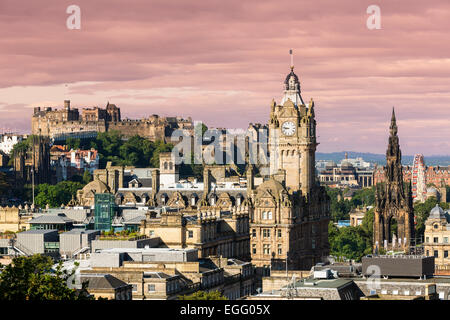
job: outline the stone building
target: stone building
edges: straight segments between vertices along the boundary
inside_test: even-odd
[[[164,140],[176,129],[188,130],[191,134],[193,131],[193,126],[191,118],[183,119],[179,117],[172,117],[162,118],[157,115],[152,115],[148,118],[136,120],[122,119],[120,109],[115,105],[108,102],[105,108],[96,107],[83,109],[80,114],[79,110],[70,106],[70,100],[65,100],[63,109],[52,109],[50,106],[43,109],[35,106],[32,118],[32,133],[38,135],[44,135],[56,140],[71,137],[79,138],[96,136],[97,132],[118,131],[126,137],[138,135],[153,141],[160,140]]]
[[[237,299],[249,295],[255,291],[254,271],[251,263],[238,260],[212,256],[208,258],[197,258],[196,249],[176,249],[154,248],[130,249],[108,249],[94,255],[98,256],[95,261],[91,261],[89,269],[80,270],[80,276],[83,277],[98,273],[105,274],[110,274],[132,286],[132,297],[136,300],[151,300],[156,299],[173,300],[178,298],[178,296],[191,294],[199,290],[206,291],[219,291],[229,299]]]
[[[51,167],[57,182],[69,179],[75,175],[83,175],[86,170],[93,174],[95,170],[99,168],[99,155],[96,149],[84,150],[77,149],[75,150],[68,150],[65,146],[53,145],[50,151],[51,163]]]
[[[440,197],[440,202],[448,202],[446,188],[446,186],[450,186],[450,166],[425,166],[423,157],[419,157],[422,155],[416,155],[412,166],[403,166],[403,181],[412,184],[414,201],[424,202],[427,198],[427,187],[434,186],[437,190],[437,196]],[[373,174],[374,180],[374,184],[382,183],[385,182],[385,174],[383,166],[376,166]]]
[[[308,269],[329,254],[328,233],[328,224],[330,217],[330,200],[325,191],[316,180],[314,160],[316,145],[314,104],[311,100],[308,108],[302,101],[298,78],[292,70],[286,79],[282,106],[272,102],[269,127],[270,170],[274,174],[266,176],[257,186],[253,164],[247,164],[243,174],[233,165],[204,165],[203,182],[192,180],[178,181],[178,169],[171,154],[162,154],[159,168],[126,168],[107,165],[106,169],[94,171],[94,181],[87,185],[77,195],[78,205],[93,205],[94,193],[114,193],[117,206],[132,206],[149,207],[140,227],[142,234],[160,236],[168,247],[189,247],[198,248],[202,256],[219,255],[226,257],[251,258],[260,273],[271,268],[285,268],[286,263],[289,269]],[[175,209],[163,212],[158,216],[153,209],[163,207]],[[273,158],[281,160],[271,162]]]
[[[193,248],[198,249],[200,257],[205,257],[218,255],[229,258],[238,258],[246,260],[250,260],[249,243],[249,221],[248,208],[234,209],[230,211],[219,208],[205,208],[203,212],[200,208],[197,215],[193,215],[187,214],[182,211],[164,211],[158,216],[150,211],[146,213],[145,220],[141,221],[140,230],[141,234],[160,237],[163,246],[171,248]]]
[[[14,170],[16,186],[21,186],[24,184],[32,184],[34,175],[34,184],[49,183],[51,182],[50,151],[50,141],[48,137],[38,136],[31,136],[30,147],[26,150],[20,150],[13,155],[14,159]]]
[[[0,152],[2,152],[8,156],[11,152],[14,146],[15,145],[21,141],[27,138],[27,135],[21,135],[10,133],[6,133],[4,134],[0,134]]]
[[[450,217],[449,213],[444,211],[438,204],[430,212],[429,216],[425,223],[425,231],[424,235],[425,239],[424,244],[424,254],[427,256],[434,256],[435,260],[435,264],[436,274],[450,274],[450,259],[449,255],[450,247]]]
[[[391,120],[389,142],[386,154],[387,164],[385,168],[386,180],[384,184],[377,186],[376,195],[376,207],[374,217],[374,248],[377,250],[381,248],[407,250],[408,253],[411,241],[414,237],[414,216],[412,202],[412,194],[410,185],[405,189],[403,183],[403,168],[401,164],[401,153],[397,131],[398,131],[394,109]],[[397,230],[393,230],[396,221]]]
[[[29,225],[27,222],[32,218],[32,214],[26,210],[22,210],[21,207],[16,207],[0,206],[0,233],[7,231],[14,232],[23,231],[29,229]]]
[[[360,187],[362,188],[371,187],[373,182],[373,170],[371,169],[354,167],[350,162],[343,161],[339,167],[335,162],[330,162],[326,164],[325,169],[319,172],[318,177],[321,184],[326,185],[330,187],[337,187],[341,188],[352,187]]]

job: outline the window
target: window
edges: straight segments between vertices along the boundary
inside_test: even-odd
[[[409,290],[405,290],[404,293],[405,296],[407,296],[411,293],[410,292]]]
[[[429,237],[426,237],[426,241],[428,244],[429,241]]]
[[[438,251],[436,250],[434,250],[434,257],[437,258],[438,258]]]
[[[270,245],[268,244],[264,244],[263,247],[263,253],[267,255],[270,254]]]
[[[282,253],[282,245],[280,244],[278,244],[278,254],[281,255]]]
[[[265,220],[267,219],[267,212],[264,211],[262,214],[262,219]]]
[[[426,256],[429,256],[429,250],[426,250]]]
[[[252,244],[252,254],[256,254],[257,253],[256,244]]]
[[[433,240],[434,243],[438,243],[438,237],[434,237]]]
[[[132,284],[132,292],[137,292],[137,284]]]
[[[444,258],[448,258],[448,252],[446,249],[444,252]]]
[[[155,285],[153,284],[148,284],[148,292],[155,292]]]
[[[252,229],[252,237],[256,237],[256,229]]]
[[[417,290],[415,293],[415,295],[419,296],[420,295],[422,294],[421,290]]]
[[[278,237],[281,238],[282,236],[282,232],[279,228],[278,233]]]
[[[191,230],[188,231],[188,236],[189,238],[193,238],[193,231]]]
[[[268,219],[272,219],[272,213],[270,210],[268,213]]]
[[[448,243],[448,237],[444,237],[443,240],[444,243]]]
[[[312,249],[315,249],[316,245],[315,239],[312,239],[311,244]]]

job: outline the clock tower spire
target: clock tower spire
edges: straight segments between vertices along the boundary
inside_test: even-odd
[[[302,190],[303,194],[308,195],[315,184],[315,153],[317,144],[316,139],[314,104],[312,99],[308,106],[304,102],[301,96],[300,83],[297,75],[293,72],[294,66],[293,67],[292,49],[291,52],[291,70],[285,80],[284,85],[285,89],[283,95],[280,106],[273,101],[271,107],[269,127],[270,174],[285,178],[285,186],[293,190]]]

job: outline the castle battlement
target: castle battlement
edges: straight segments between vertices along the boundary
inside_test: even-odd
[[[107,106],[103,108],[98,107],[82,108],[81,115],[77,108],[70,108],[70,100],[65,100],[63,108],[57,109],[50,107],[35,107],[32,117],[32,133],[53,138],[60,135],[95,131],[97,132],[118,131],[122,134],[127,137],[138,135],[153,141],[158,140],[165,140],[166,132],[168,135],[170,131],[181,127],[186,129],[186,124],[191,124],[192,129],[193,127],[191,118],[185,119],[178,117],[160,117],[154,114],[147,118],[137,119],[121,119],[120,108],[108,102]]]

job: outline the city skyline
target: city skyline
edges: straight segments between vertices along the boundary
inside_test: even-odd
[[[3,1],[0,16],[0,43],[4,49],[0,56],[0,70],[4,76],[0,81],[0,126],[29,131],[33,106],[63,106],[63,99],[70,99],[74,107],[105,106],[108,100],[122,108],[124,117],[137,118],[154,114],[188,116],[214,127],[246,128],[249,122],[266,122],[272,97],[280,103],[282,84],[290,66],[289,49],[294,49],[294,70],[299,77],[304,100],[315,99],[318,124],[318,152],[351,151],[385,153],[391,107],[395,106],[399,129],[400,144],[404,154],[448,155],[450,143],[441,138],[449,135],[447,102],[450,67],[446,44],[441,43],[449,24],[445,17],[450,5],[443,1],[432,1],[433,6],[416,1],[404,5],[380,1],[382,30],[369,30],[366,25],[368,1],[357,4],[344,0],[337,4],[321,1],[314,4],[303,2],[251,3],[229,2],[226,6],[216,1],[198,4],[154,2],[150,8],[144,1],[132,1],[132,5],[121,4],[117,1],[77,2],[81,9],[81,30],[68,30],[66,26],[66,9],[71,3],[64,1],[46,1],[28,4],[26,11],[12,1]]]

